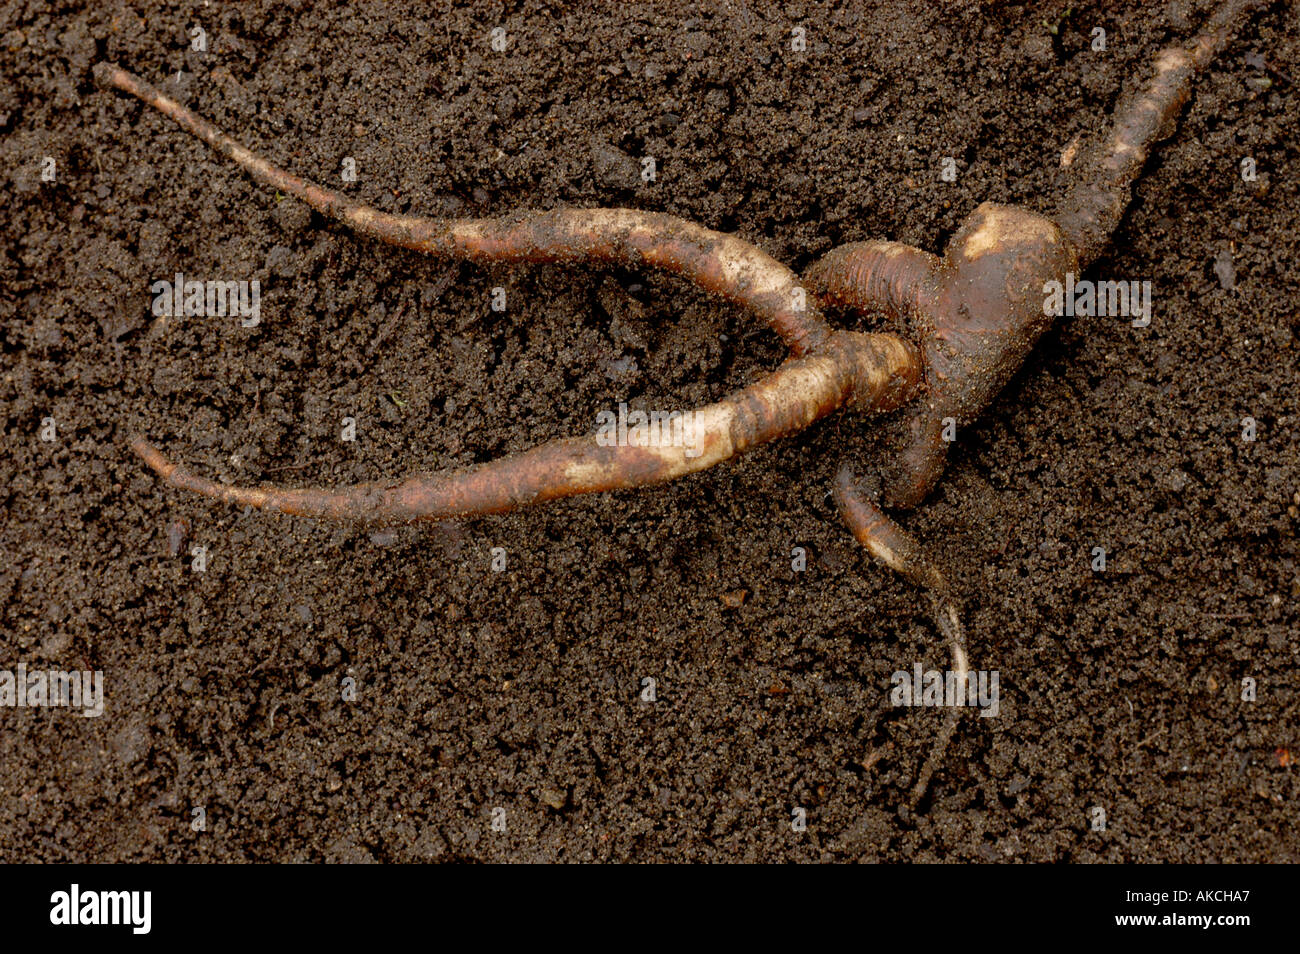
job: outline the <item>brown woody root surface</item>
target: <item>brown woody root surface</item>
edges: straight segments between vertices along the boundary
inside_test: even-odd
[[[350,520],[381,527],[456,516],[502,513],[575,495],[663,483],[709,468],[774,439],[789,437],[852,400],[877,410],[895,410],[917,391],[920,364],[917,350],[896,336],[836,333],[818,353],[791,360],[760,381],[701,409],[690,409],[643,443],[604,444],[599,433],[559,440],[471,468],[332,489],[314,488],[288,489],[229,486],[196,475],[168,460],[159,450],[137,435],[131,442],[131,450],[170,485],[229,503],[312,517]]]

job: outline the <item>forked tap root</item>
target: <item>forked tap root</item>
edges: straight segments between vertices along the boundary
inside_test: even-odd
[[[504,512],[573,495],[655,484],[706,469],[768,441],[796,433],[843,406],[882,413],[905,407],[896,458],[876,463],[882,479],[880,499],[862,489],[847,463],[836,478],[835,497],[842,517],[869,554],[930,593],[936,626],[948,642],[956,674],[968,675],[966,640],[952,586],[921,545],[881,509],[915,507],[931,492],[946,465],[946,429],[974,423],[1014,373],[1052,320],[1042,310],[1044,285],[1096,260],[1124,214],[1135,182],[1157,142],[1169,135],[1198,75],[1220,53],[1250,12],[1268,6],[1268,0],[1225,0],[1200,37],[1156,56],[1154,75],[1142,88],[1125,93],[1105,134],[1085,149],[1053,217],[986,201],[968,217],[941,257],[895,242],[860,242],[836,248],[808,270],[805,282],[754,244],[669,215],[624,209],[566,209],[481,219],[447,219],[388,214],[293,175],[246,148],[145,81],[110,63],[95,66],[95,77],[158,110],[264,183],[376,240],[438,256],[476,262],[583,263],[653,268],[685,277],[700,288],[748,309],[769,325],[789,347],[791,358],[761,381],[684,415],[674,431],[627,446],[607,446],[592,436],[565,439],[471,468],[333,489],[230,486],[190,473],[137,435],[131,448],[168,484],[226,502],[315,517],[385,524]],[[910,337],[833,329],[821,308],[846,308],[866,318],[890,317],[910,330]],[[923,797],[956,723],[953,713],[912,789],[913,806]]]

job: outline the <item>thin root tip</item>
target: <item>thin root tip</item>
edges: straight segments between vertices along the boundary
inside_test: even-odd
[[[152,470],[165,479],[169,477],[175,466],[157,449],[153,446],[139,434],[132,434],[129,440],[130,449]]]
[[[964,687],[970,671],[966,648],[965,628],[956,603],[948,593],[933,593],[936,626],[949,643],[953,669],[960,679],[959,685]],[[962,712],[961,708],[955,707],[950,710],[914,785],[907,804],[908,812],[914,812],[927,793],[934,772],[942,760],[953,737]]]
[[[934,619],[939,632],[948,642],[952,656],[954,670],[962,674],[968,673],[969,667],[966,652],[966,639],[965,630],[957,603],[951,596],[945,593],[934,593],[932,597],[934,605]]]
[[[117,64],[104,61],[95,64],[92,70],[93,77],[97,84],[103,87],[114,87],[118,85],[117,78],[123,71]]]

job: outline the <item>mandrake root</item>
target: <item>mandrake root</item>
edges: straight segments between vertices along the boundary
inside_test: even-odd
[[[1042,307],[1044,285],[1093,262],[1104,249],[1130,201],[1132,187],[1157,142],[1169,135],[1198,75],[1221,52],[1250,12],[1268,6],[1268,0],[1226,0],[1196,39],[1158,54],[1153,79],[1123,96],[1108,130],[1071,166],[1071,181],[1052,218],[1018,207],[984,202],[966,219],[941,256],[894,242],[860,242],[833,249],[800,277],[752,243],[672,216],[626,209],[564,209],[480,219],[441,219],[389,214],[307,181],[262,158],[135,75],[109,63],[95,66],[95,80],[137,97],[237,164],[249,175],[372,239],[439,257],[475,262],[576,263],[651,268],[682,276],[700,288],[753,312],[779,335],[790,350],[790,359],[760,381],[684,416],[673,433],[608,447],[592,436],[563,439],[475,467],[333,489],[230,486],[193,474],[135,435],[130,447],[167,484],[224,502],[306,516],[384,525],[504,512],[570,496],[655,484],[704,470],[766,442],[794,434],[842,407],[881,413],[903,408],[896,455],[878,464],[882,493],[864,492],[847,461],[836,475],[834,494],[841,517],[871,556],[928,592],[936,627],[948,644],[955,675],[969,674],[966,639],[954,590],[924,548],[881,509],[915,507],[929,495],[946,465],[945,429],[974,423],[1052,323]],[[835,330],[823,317],[822,307],[847,309],[866,319],[891,318],[910,335]],[[952,709],[911,791],[912,808],[923,798],[962,712]]]

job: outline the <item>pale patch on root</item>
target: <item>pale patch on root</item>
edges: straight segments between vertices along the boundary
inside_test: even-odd
[[[972,215],[972,219],[978,219],[978,225],[967,236],[960,250],[966,260],[972,261],[988,253],[999,253],[1009,248],[1034,247],[1041,243],[1054,244],[1060,240],[1059,232],[1049,220],[1017,208],[987,202],[981,204]]]

